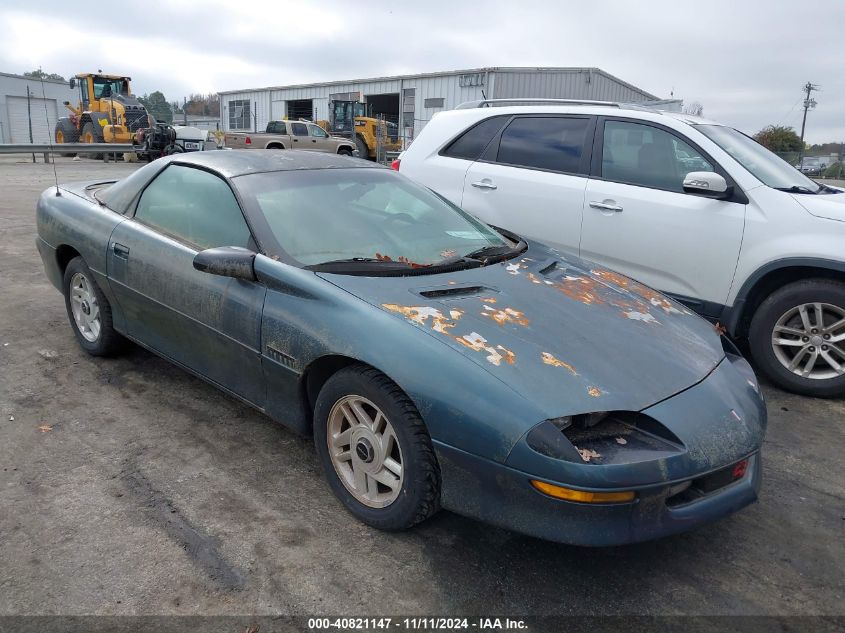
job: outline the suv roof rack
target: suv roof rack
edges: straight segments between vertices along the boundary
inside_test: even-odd
[[[499,98],[497,99],[486,99],[469,101],[460,104],[454,109],[470,109],[486,107],[490,107],[494,105],[523,104],[539,103],[548,104],[576,105],[591,106],[603,106],[619,108],[641,109],[651,111],[657,111],[647,106],[633,103],[629,103],[595,100],[564,99],[550,98]]]

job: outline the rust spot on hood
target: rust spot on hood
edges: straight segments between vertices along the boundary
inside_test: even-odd
[[[451,309],[447,318],[439,309],[428,306],[403,306],[396,304],[381,304],[385,310],[403,315],[408,321],[420,326],[426,326],[430,320],[432,331],[448,336],[460,344],[474,351],[487,352],[486,360],[492,364],[497,366],[501,365],[502,361],[510,365],[515,363],[516,355],[510,350],[502,346],[489,343],[486,338],[476,332],[464,335],[455,335],[448,331],[455,327],[464,312],[458,309]]]
[[[601,454],[596,451],[592,449],[582,449],[576,447],[581,457],[584,462],[589,462],[592,460],[601,458]]]
[[[550,353],[546,352],[542,352],[541,355],[542,359],[545,364],[557,367],[561,367],[566,369],[574,375],[577,375],[575,368],[570,364],[557,358]]]
[[[481,314],[491,319],[500,325],[508,323],[516,323],[523,326],[527,326],[530,322],[525,316],[523,312],[507,307],[500,309],[496,309],[489,306],[485,305]]]
[[[587,389],[588,394],[592,397],[599,397],[602,395],[602,391],[598,388],[594,386],[592,386]]]

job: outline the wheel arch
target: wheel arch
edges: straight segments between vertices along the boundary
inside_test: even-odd
[[[279,149],[283,150],[286,149],[283,143],[276,141],[270,141],[265,147],[265,149]]]
[[[727,318],[723,321],[730,334],[741,339],[747,335],[751,320],[758,307],[772,292],[785,285],[802,279],[815,278],[824,278],[845,281],[845,261],[828,260],[821,258],[788,258],[768,263],[756,270],[745,282],[740,289]]]
[[[71,246],[66,244],[60,244],[56,250],[56,259],[60,274],[63,276],[69,262],[76,257],[81,256],[78,250]]]

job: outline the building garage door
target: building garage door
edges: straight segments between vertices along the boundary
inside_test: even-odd
[[[30,98],[30,108],[32,124],[32,139],[34,143],[46,143],[51,142],[57,119],[57,104],[55,99]],[[9,125],[12,143],[30,143],[29,128],[29,121],[26,97],[19,97],[7,96],[6,100],[7,104]]]

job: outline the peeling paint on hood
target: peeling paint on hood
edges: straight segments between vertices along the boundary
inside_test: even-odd
[[[618,273],[533,243],[523,256],[498,264],[458,272],[404,277],[365,277],[320,273],[325,278],[354,295],[440,340],[548,411],[550,416],[604,410],[641,410],[702,381],[725,357],[719,337],[711,324],[678,303]]]

